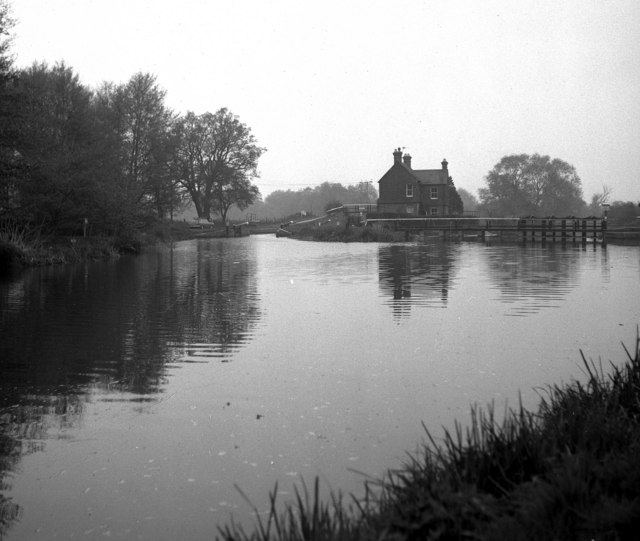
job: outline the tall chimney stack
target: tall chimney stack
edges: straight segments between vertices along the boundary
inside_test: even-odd
[[[396,148],[393,153],[394,159],[394,164],[399,163],[397,164],[401,163],[402,159],[402,151],[400,147]]]
[[[411,169],[411,155],[409,154],[405,154],[403,157],[403,162],[405,166],[409,169]]]
[[[448,163],[445,157],[441,163],[443,171],[448,172]]]

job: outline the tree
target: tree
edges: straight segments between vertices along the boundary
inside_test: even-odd
[[[259,191],[258,187],[252,184],[247,176],[239,171],[228,168],[226,174],[220,176],[224,181],[213,183],[211,210],[220,214],[223,223],[226,223],[229,209],[234,205],[240,210],[244,210],[259,197]]]
[[[11,40],[11,30],[15,23],[11,17],[8,2],[0,0],[0,212],[6,212],[14,206],[17,181],[20,171],[20,163],[15,150],[16,128],[18,122],[17,105],[18,95],[14,84],[15,80],[13,69],[13,60],[10,54]]]
[[[180,142],[174,155],[174,170],[179,182],[192,198],[198,217],[210,220],[212,213],[219,213],[224,221],[231,206],[235,204],[241,209],[245,208],[259,196],[258,188],[251,184],[251,180],[258,176],[257,169],[258,160],[266,149],[259,147],[249,128],[224,107],[213,114],[208,112],[201,115],[188,112],[186,116],[178,121],[176,127]]]
[[[614,201],[611,205],[609,210],[608,217],[609,221],[612,226],[635,226],[639,223],[640,208],[640,204],[636,204],[630,201],[625,202],[621,201]]]
[[[581,182],[574,167],[559,159],[551,159],[547,156],[521,154],[503,157],[485,177],[486,187],[479,190],[481,203],[489,213],[502,216],[553,215],[557,216],[579,214],[583,209],[585,204],[582,198]]]
[[[299,190],[277,190],[268,195],[258,208],[251,207],[250,211],[263,218],[278,219],[291,217],[303,211],[313,215],[320,215],[323,211],[345,204],[375,204],[377,199],[377,192],[370,182],[362,181],[346,186],[339,183],[324,182],[314,187],[309,187]]]
[[[325,212],[334,209],[341,207],[343,203],[336,199],[334,199],[327,202],[324,206],[324,208]]]
[[[54,228],[78,228],[94,207],[96,173],[100,166],[101,149],[96,144],[96,134],[91,107],[91,92],[81,84],[77,75],[62,62],[51,68],[46,63],[36,63],[18,74],[21,94],[20,122],[17,130],[15,149],[24,171],[17,185],[16,195],[23,218]]]
[[[463,188],[457,188],[457,191],[463,203],[464,210],[468,211],[472,211],[476,210],[479,204],[477,197],[473,194],[467,190]]]
[[[455,215],[459,215],[463,214],[464,209],[464,205],[462,200],[456,188],[453,180],[450,175],[448,178],[449,202],[449,210],[450,214]]]
[[[120,139],[121,163],[123,173],[121,189],[126,202],[139,206],[149,205],[160,217],[166,214],[166,207],[171,198],[172,185],[169,168],[170,156],[169,148],[172,144],[170,129],[173,119],[173,114],[164,104],[166,92],[158,86],[155,76],[140,72],[131,77],[128,83],[117,88],[114,97],[117,127]]]
[[[603,184],[602,187],[602,192],[597,193],[593,194],[590,204],[588,208],[588,212],[592,215],[599,216],[603,211],[602,207],[609,203],[611,195],[613,190],[610,186]]]
[[[10,11],[10,7],[6,0],[0,0],[0,83],[4,79],[8,78],[12,70],[13,60],[10,54],[10,50],[12,43],[11,29],[15,26],[15,22],[11,16]]]

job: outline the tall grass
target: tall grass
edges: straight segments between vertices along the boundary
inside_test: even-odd
[[[483,409],[473,407],[470,425],[465,429],[458,423],[444,433],[444,440],[439,444],[425,426],[426,438],[419,451],[408,458],[399,470],[389,471],[382,479],[365,481],[365,498],[344,498],[340,493],[322,502],[317,478],[311,492],[303,482],[293,501],[281,507],[276,500],[277,488],[270,495],[270,511],[265,518],[259,518],[255,530],[248,533],[235,523],[218,528],[219,535],[226,540],[431,540],[618,540],[637,539],[640,531],[640,329],[632,351],[623,346],[628,358],[622,368],[612,364],[606,369],[581,355],[586,374],[586,381],[548,387],[541,395],[541,404],[536,412],[525,411],[521,403],[516,410],[507,410],[499,422],[493,406]]]
[[[41,245],[43,241],[42,232],[41,228],[22,223],[16,220],[5,218],[0,221],[0,243],[9,244],[22,251],[26,250],[32,247],[36,247]]]

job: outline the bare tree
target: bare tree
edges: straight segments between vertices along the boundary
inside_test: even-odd
[[[593,215],[599,215],[602,211],[602,206],[610,203],[610,199],[613,192],[613,189],[609,186],[603,183],[602,187],[602,191],[593,195],[589,207],[589,212]]]

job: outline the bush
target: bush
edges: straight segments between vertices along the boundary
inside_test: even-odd
[[[624,202],[616,201],[611,206],[608,213],[608,220],[611,226],[640,226],[640,219],[637,218],[640,216],[640,207],[631,202]]]

